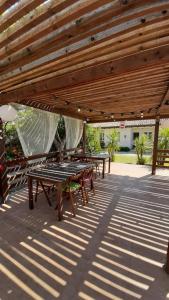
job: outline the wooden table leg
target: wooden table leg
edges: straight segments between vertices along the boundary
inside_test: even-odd
[[[34,208],[33,197],[33,181],[31,177],[28,177],[28,186],[29,200],[29,209],[33,209]]]
[[[57,205],[58,215],[58,219],[60,222],[63,218],[63,209],[62,194],[62,183],[58,183],[60,184],[57,184]]]
[[[108,173],[110,173],[111,160],[109,156],[108,169]]]
[[[103,159],[103,167],[102,178],[106,177],[105,176],[105,159]]]

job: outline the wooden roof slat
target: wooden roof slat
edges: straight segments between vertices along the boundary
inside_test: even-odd
[[[111,86],[110,82],[108,86],[104,86],[104,92],[102,86],[96,87],[92,89],[87,89],[87,86],[86,89],[86,93],[82,91],[81,93],[80,91],[74,92],[72,93],[68,91],[64,93],[64,91],[54,93],[59,97],[66,97],[70,99],[70,97],[73,98],[87,96],[85,97],[89,97],[94,94],[95,95],[104,94],[105,92],[105,95],[112,92],[117,93],[122,91],[126,91],[127,88],[127,86],[130,91],[136,91],[136,88],[138,92],[144,88],[144,90],[153,90],[154,88],[159,89],[164,89],[167,87],[167,83],[162,85],[163,81],[163,80],[155,82],[152,79],[152,82],[148,82],[144,80],[144,81],[141,82],[141,84],[136,82],[131,85],[132,84],[128,85],[126,84],[119,86],[117,89],[116,86]]]
[[[24,80],[33,79],[34,77],[43,75],[48,69],[48,73],[51,69],[54,71],[59,68],[64,68],[72,64],[77,66],[78,69],[77,64],[81,61],[85,60],[86,61],[96,57],[102,56],[103,59],[104,57],[103,55],[111,53],[111,55],[120,57],[117,51],[119,50],[122,57],[128,53],[139,51],[141,48],[141,51],[151,46],[152,47],[158,43],[158,47],[162,43],[166,43],[169,33],[169,20],[164,28],[159,27],[155,27],[155,29],[149,33],[139,36],[138,34],[133,38],[129,40],[125,38],[123,43],[123,37],[120,38],[121,43],[119,43],[119,38],[110,40],[108,43],[105,42],[91,48],[91,50],[87,49],[77,52],[75,50],[75,54],[71,54],[56,61],[46,64],[43,66],[34,68],[34,71],[32,70],[28,72],[22,72],[21,75],[15,76],[7,81],[7,85],[3,84],[3,76],[0,76],[1,83],[0,84],[0,88],[4,89],[9,86],[13,83],[19,83],[20,79]],[[165,28],[165,36],[164,34],[164,30]],[[129,47],[133,45],[133,48]]]
[[[165,63],[167,64],[160,66],[156,66],[155,70],[152,66],[148,71],[144,69],[143,70],[135,71],[134,75],[133,73],[127,74],[123,73],[123,75],[119,76],[119,74],[110,78],[105,78],[107,79],[102,78],[102,80],[99,80],[98,83],[93,83],[93,82],[85,84],[84,86],[81,86],[81,90],[80,93],[84,91],[85,93],[86,89],[93,89],[93,90],[98,86],[103,87],[103,84],[106,88],[107,84],[109,86],[114,86],[123,83],[124,87],[126,84],[126,86],[130,84],[130,82],[135,81],[135,77],[139,75],[139,78],[137,78],[137,82],[141,82],[145,81],[145,75],[147,78],[147,82],[151,81],[152,80],[154,81],[158,79],[159,80],[163,81],[164,83],[169,81],[169,76],[168,78],[169,70],[169,64]],[[69,87],[68,89],[70,94],[71,93],[72,94],[74,90],[78,90],[78,86],[73,86],[75,87]],[[63,91],[67,89],[66,88],[61,91],[57,91],[57,93],[63,93]],[[6,89],[6,91],[11,90],[14,88],[12,87],[13,88]],[[16,90],[19,86],[14,86]],[[21,86],[25,86],[28,84],[26,83]]]
[[[26,52],[23,52],[23,55],[21,54],[23,64],[28,63],[29,63],[30,59],[32,62],[32,59],[36,59],[40,56],[48,53],[51,52],[49,45],[49,40],[47,40],[48,42],[48,47],[45,46],[45,43],[44,45],[45,53],[42,52],[42,45],[40,45],[41,50],[40,51],[36,50],[37,54],[36,58],[32,47],[30,48],[29,46],[29,52],[27,48]],[[4,61],[0,62],[2,63],[0,64],[4,66],[4,70],[6,73],[7,69],[8,71],[14,68],[16,68],[17,64],[16,60],[19,58],[19,56],[18,58],[19,52],[16,56],[14,53],[13,59],[11,55],[6,62]],[[57,44],[56,39],[54,44],[54,40],[52,43],[55,45],[60,45],[60,48],[62,44],[59,41],[59,44]],[[81,27],[81,24],[79,24],[77,28],[76,26],[76,29]],[[21,66],[21,62],[18,61],[19,66]],[[14,59],[13,68],[12,66],[12,62]],[[2,67],[1,70],[1,74],[3,70],[3,68]],[[63,40],[62,38],[62,42],[63,44]],[[157,9],[157,7],[154,8]],[[55,49],[51,48],[53,49],[52,51]],[[37,41],[36,44],[38,43]],[[24,57],[22,57],[23,56],[24,54]],[[77,36],[77,34],[75,35]],[[77,39],[77,37],[75,38]],[[37,47],[36,45],[35,47]],[[28,54],[28,58],[27,56]],[[83,22],[82,23],[83,25]]]
[[[83,119],[89,118],[90,122],[112,121],[111,114],[115,114],[115,118],[120,120],[140,118],[140,113],[144,111],[144,118],[153,118],[159,114],[163,117],[169,116],[169,106],[164,104],[168,99],[169,71],[169,0],[119,0],[115,1],[107,0],[62,0],[46,2],[41,0],[44,5],[40,5],[39,0],[21,1],[0,17],[0,28],[6,28],[0,35],[0,105],[12,102],[21,103],[42,109]],[[5,4],[10,1],[1,0],[0,9]],[[28,10],[24,10],[26,3]],[[77,108],[81,107],[80,113]]]
[[[9,44],[9,40],[10,42],[26,32],[39,24],[46,19],[50,17],[55,13],[55,14],[78,1],[76,0],[51,0],[48,2],[44,3],[44,5],[39,6],[29,12],[16,22],[14,26],[11,26],[5,31],[0,34],[0,48],[4,46]]]
[[[99,80],[96,82],[91,82],[80,86],[80,92],[79,90],[79,86],[66,87],[66,88],[59,90],[56,91],[57,95],[65,95],[82,92],[93,91],[97,90],[101,88],[103,91],[102,87],[104,86],[104,88],[111,86],[112,87],[117,86],[122,87],[122,83],[123,83],[128,86],[135,84],[135,82],[142,84],[150,83],[155,82],[159,80],[163,82],[168,82],[169,80],[169,64],[167,70],[166,65],[162,67],[160,66],[153,67],[155,68],[150,67],[145,70],[146,69],[141,69],[137,71],[130,73],[119,75],[107,78],[103,78]],[[145,76],[146,78],[146,83],[145,80]]]
[[[18,0],[1,0],[0,3],[0,16],[2,14],[13,5],[16,3],[17,3]]]
[[[65,12],[61,12],[59,16],[57,14],[52,16],[46,20],[42,22],[34,28],[33,28],[25,34],[9,44],[5,51],[5,48],[0,51],[0,55],[1,59],[4,56],[9,55],[14,52],[25,47],[29,47],[27,46],[35,41],[37,41],[36,42],[44,36],[46,36],[57,29],[69,23],[70,22],[74,21],[76,22],[78,18],[80,18],[85,14],[89,13],[100,7],[100,0],[87,0],[82,2],[79,0],[80,1],[75,1],[77,2],[75,8],[74,6],[69,8],[70,9]],[[102,0],[102,6],[111,2],[111,0]],[[29,48],[28,55],[32,51],[30,47]],[[47,36],[48,40],[49,42],[49,38]]]
[[[12,9],[6,12],[0,19],[0,32],[4,31],[6,29],[11,25],[15,23],[15,22],[26,14],[30,12],[30,11],[38,6],[44,2],[46,0],[24,0],[16,2],[16,6]]]
[[[169,45],[165,45],[157,49],[153,49],[145,51],[137,55],[132,56],[135,63],[131,65],[131,57],[125,57],[115,61],[111,62],[111,61],[95,66],[90,67],[83,70],[75,71],[69,74],[62,75],[55,78],[51,78],[45,81],[35,83],[27,87],[27,86],[21,88],[17,91],[10,92],[0,95],[0,101],[5,102],[5,98],[9,102],[15,99],[22,98],[26,96],[24,95],[30,96],[36,93],[46,93],[50,90],[55,90],[66,87],[66,86],[77,85],[81,83],[86,83],[92,80],[97,80],[106,77],[135,70],[141,68],[145,68],[154,64],[159,65],[163,64],[163,65],[169,61]]]

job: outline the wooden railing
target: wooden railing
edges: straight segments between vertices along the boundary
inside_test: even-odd
[[[161,150],[157,150],[157,154],[156,167],[164,167],[169,168],[169,149],[164,149],[166,150],[159,149]]]
[[[28,172],[29,171],[36,168],[42,164],[64,160],[71,154],[69,153],[75,152],[82,151],[82,148],[72,148],[74,149],[70,149],[64,150],[60,152],[53,152],[46,154],[40,154],[27,157],[22,157],[12,160],[8,161],[7,159],[4,163],[7,171],[6,173],[8,185],[6,195],[8,195],[12,190],[21,188],[27,181],[27,176],[26,176]]]

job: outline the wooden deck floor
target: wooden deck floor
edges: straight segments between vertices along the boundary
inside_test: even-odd
[[[125,299],[162,300],[169,299],[169,277],[162,269],[165,258],[167,242],[169,235],[169,177],[165,171],[154,177],[149,175],[151,170],[146,167],[112,164],[112,173],[103,180],[99,178],[96,183],[96,195],[90,199],[89,205],[85,207],[79,205],[76,218],[72,218],[68,208],[65,209],[65,220],[61,222],[56,221],[56,213],[53,208],[49,208],[45,200],[41,195],[33,211],[28,210],[27,189],[13,193],[7,203],[0,208],[0,300],[15,300],[42,299],[49,300],[57,298],[63,300],[74,300],[79,299],[90,300]]]

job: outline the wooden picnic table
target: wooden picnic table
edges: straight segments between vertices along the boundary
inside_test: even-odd
[[[65,184],[71,177],[76,175],[85,170],[86,169],[93,167],[93,164],[86,163],[80,162],[66,162],[64,163],[53,163],[46,165],[37,167],[37,168],[32,170],[28,172],[27,177],[28,175],[28,183],[29,205],[29,209],[34,209],[33,192],[33,180],[37,180],[41,182],[43,181],[44,182],[52,184],[56,186],[56,194],[58,217],[58,221],[62,220],[63,216],[62,190],[63,184]]]
[[[72,154],[71,157],[72,159],[75,158],[82,160],[87,159],[85,160],[96,161],[102,161],[103,165],[102,176],[103,179],[105,176],[105,169],[107,159],[108,161],[108,173],[110,173],[110,166],[111,160],[109,154],[99,153],[78,153],[76,154]]]

